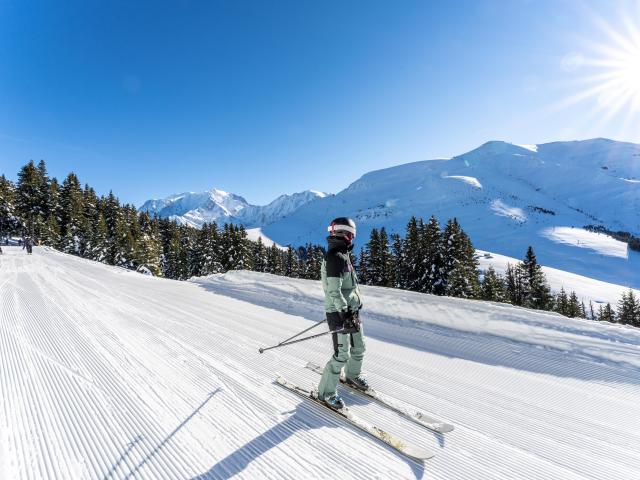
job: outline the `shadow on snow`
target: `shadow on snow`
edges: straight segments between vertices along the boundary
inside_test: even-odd
[[[400,319],[389,315],[367,314],[365,305],[363,320],[366,326],[366,335],[371,338],[451,358],[457,358],[485,364],[581,380],[640,385],[638,368],[629,364],[608,362],[601,358],[557,349],[514,340],[492,334],[467,332],[419,321]],[[248,289],[240,285],[226,285],[218,283],[194,282],[200,287],[207,291],[317,322],[324,314],[322,302],[300,290],[294,293],[284,292],[254,284]],[[283,332],[289,332],[287,324],[282,323]],[[492,343],[488,349],[488,339]],[[568,361],[568,356],[572,357],[572,361]]]
[[[302,401],[293,411],[289,412],[290,416],[217,462],[206,472],[193,478],[192,480],[214,480],[229,479],[242,472],[252,462],[273,448],[278,448],[279,445],[298,432],[322,428],[349,428],[354,432],[365,437],[369,437],[369,435],[337,418],[333,422],[329,419],[321,406]],[[406,462],[410,467],[417,480],[423,478],[424,472],[424,464],[407,458],[394,449],[375,439],[369,438],[377,445],[388,450]],[[323,445],[319,447],[323,453],[332,452],[338,457],[344,457],[344,461],[349,461],[349,445]],[[319,470],[314,472],[310,469],[307,473],[309,478],[315,478],[339,476],[339,472]],[[356,468],[350,469],[349,473],[353,476],[367,477],[367,465],[362,465],[362,469]],[[357,463],[357,458],[352,460]]]

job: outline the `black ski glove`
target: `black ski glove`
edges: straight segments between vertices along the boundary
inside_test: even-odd
[[[360,327],[360,322],[357,310],[353,310],[349,307],[347,310],[343,310],[340,314],[343,324],[342,333],[351,333],[358,332]]]

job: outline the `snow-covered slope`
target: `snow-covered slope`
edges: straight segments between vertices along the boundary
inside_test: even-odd
[[[585,231],[581,227],[591,224],[602,225],[610,229],[640,234],[640,157],[640,145],[601,139],[576,142],[561,142],[530,146],[520,146],[502,142],[489,142],[475,150],[449,160],[421,161],[368,173],[334,196],[303,206],[285,218],[264,227],[264,233],[279,243],[301,244],[309,241],[322,242],[326,234],[325,227],[331,218],[348,214],[358,221],[360,242],[366,243],[370,229],[385,226],[388,231],[403,233],[409,218],[413,215],[425,218],[435,214],[442,222],[456,216],[478,248],[521,259],[528,246],[533,245],[541,264],[613,283],[640,287],[640,254],[629,250],[625,244],[606,236]]]
[[[242,224],[248,227],[260,227],[274,222],[292,213],[301,206],[319,198],[324,198],[326,194],[311,190],[280,196],[266,206],[258,206],[249,204],[243,197],[216,189],[206,192],[176,194],[160,200],[148,200],[138,210],[161,216],[159,217],[173,219],[181,223],[200,228],[203,223],[219,222],[217,223],[230,222]]]
[[[399,401],[455,424],[455,431],[443,436],[425,430],[375,404],[346,392],[345,399],[360,417],[437,452],[436,458],[420,466],[273,383],[276,371],[308,387],[319,378],[302,366],[309,360],[323,365],[331,351],[330,340],[322,338],[258,355],[258,347],[276,343],[323,317],[320,283],[246,272],[235,272],[185,283],[150,277],[38,248],[28,257],[18,247],[5,247],[0,266],[0,479],[214,479],[239,478],[296,479],[305,478],[464,479],[633,479],[640,478],[640,331],[629,327],[576,320],[512,307],[377,288],[364,288],[365,308],[363,315],[368,342],[365,366],[371,384]]]

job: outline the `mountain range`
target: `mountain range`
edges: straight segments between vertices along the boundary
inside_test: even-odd
[[[241,196],[214,188],[206,192],[200,193],[191,192],[172,195],[164,199],[156,199],[147,201],[138,209],[163,218],[175,219],[178,223],[200,228],[204,223],[216,222],[221,223],[227,222],[243,224],[248,227],[259,227],[273,223],[287,216],[303,205],[317,199],[326,197],[326,193],[310,190],[289,195],[285,194],[280,196],[267,205],[263,206],[251,205]]]
[[[299,245],[308,242],[323,243],[328,222],[336,216],[352,216],[358,224],[358,240],[361,246],[367,241],[370,230],[384,226],[389,233],[403,233],[409,218],[413,215],[427,219],[434,214],[442,223],[455,216],[478,248],[518,258],[532,245],[542,264],[610,282],[640,288],[640,254],[627,248],[627,244],[606,235],[585,230],[586,225],[601,226],[609,230],[640,235],[640,145],[606,139],[593,139],[584,141],[556,142],[537,145],[517,145],[501,141],[490,141],[467,153],[445,160],[426,160],[369,172],[335,195],[309,191],[282,196],[265,206],[251,206],[240,196],[215,190],[199,194],[189,193],[147,202],[139,209],[197,226],[204,221],[232,221],[251,227],[260,227],[263,234],[281,244]]]

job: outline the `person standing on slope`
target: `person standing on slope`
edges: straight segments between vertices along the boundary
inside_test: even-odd
[[[31,237],[26,237],[24,241],[24,244],[23,249],[27,248],[26,249],[28,255],[32,254],[33,240]]]
[[[356,388],[364,390],[368,388],[367,381],[360,375],[365,351],[364,337],[359,315],[362,304],[357,277],[350,259],[350,252],[353,248],[353,241],[356,235],[356,224],[351,218],[341,217],[333,220],[329,226],[328,249],[322,263],[321,272],[322,283],[325,294],[325,309],[329,330],[341,330],[341,333],[332,333],[333,347],[333,355],[326,365],[318,386],[318,398],[331,408],[340,409],[344,407],[344,402],[337,393],[337,385],[340,379],[341,372],[344,366],[345,382]]]

